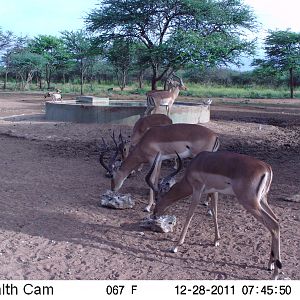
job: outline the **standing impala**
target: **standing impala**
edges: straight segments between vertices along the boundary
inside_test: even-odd
[[[184,84],[182,80],[182,79],[177,76],[173,75],[179,79],[179,83],[175,83],[175,81],[172,81],[172,85],[171,89],[167,91],[163,90],[162,91],[154,90],[147,93],[147,108],[145,112],[145,115],[151,114],[152,112],[155,113],[159,110],[159,106],[166,106],[167,116],[169,116],[173,104],[177,97],[178,97],[180,90],[185,90],[187,89]]]
[[[99,161],[102,165],[111,175],[111,189],[114,191],[118,191],[121,187],[123,183],[130,173],[144,163],[148,163],[153,164],[157,151],[162,154],[151,175],[151,180],[157,184],[159,174],[162,160],[168,159],[176,157],[175,152],[179,153],[182,158],[193,157],[202,151],[217,151],[219,144],[219,139],[216,133],[205,127],[199,125],[189,124],[173,124],[171,125],[159,126],[150,128],[143,136],[139,142],[129,153],[128,157],[123,161],[119,170],[115,171],[113,167],[114,164],[112,159],[110,165],[106,165],[104,162],[104,156],[105,152],[100,153]],[[152,189],[150,189],[149,205],[144,210],[149,212],[154,202]],[[116,147],[116,152],[118,151],[118,147]]]
[[[268,267],[270,270],[274,268],[273,279],[277,279],[279,271],[282,267],[280,256],[280,231],[278,219],[269,206],[267,199],[267,195],[271,185],[273,173],[270,165],[264,162],[249,156],[228,152],[205,152],[200,153],[192,160],[185,173],[182,179],[175,184],[167,192],[163,194],[156,190],[157,201],[154,211],[154,217],[163,215],[168,207],[177,201],[192,194],[192,201],[190,205],[186,221],[179,240],[172,251],[177,252],[179,246],[183,244],[190,223],[196,207],[200,200],[202,194],[212,193],[213,197],[212,210],[214,219],[215,231],[215,244],[217,247],[220,238],[217,221],[217,202],[218,193],[230,195],[234,195],[242,206],[250,213],[270,231],[272,237],[271,246],[271,252]],[[146,177],[146,181],[152,189],[156,189],[151,179],[151,175],[155,166],[160,159],[161,154],[158,153],[152,167]],[[179,170],[170,175],[174,176]]]

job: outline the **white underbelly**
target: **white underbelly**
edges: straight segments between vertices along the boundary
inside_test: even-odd
[[[184,158],[191,157],[192,154],[190,150],[188,148],[187,150],[182,152],[178,153],[180,157],[180,158]],[[163,160],[175,158],[177,157],[176,153],[171,153],[173,154],[165,154],[161,156],[161,160]]]
[[[204,193],[205,194],[217,192],[221,194],[230,195],[235,195],[234,193],[231,185],[226,186],[228,187],[222,188],[205,188]]]
[[[160,101],[160,105],[162,106],[166,106],[169,105],[169,104],[171,100],[172,99],[163,99]]]

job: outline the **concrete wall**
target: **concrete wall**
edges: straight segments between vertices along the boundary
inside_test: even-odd
[[[143,115],[146,108],[143,103],[136,103],[136,105],[130,105],[125,102],[119,106],[112,102],[113,105],[109,106],[102,106],[86,104],[80,104],[70,101],[63,101],[61,102],[46,102],[46,119],[49,120],[62,121],[80,123],[91,123],[114,124],[134,125],[135,122]],[[193,124],[202,123],[207,123],[210,119],[210,106],[192,104],[186,105],[186,103],[178,103],[172,107],[171,116],[174,123],[189,123]],[[165,107],[161,107],[159,112],[166,113]]]

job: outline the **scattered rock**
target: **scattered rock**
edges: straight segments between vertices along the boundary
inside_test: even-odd
[[[115,209],[124,209],[133,208],[136,202],[132,199],[130,194],[122,194],[108,190],[102,195],[101,196],[100,202],[101,206],[102,206]]]
[[[293,202],[298,203],[300,203],[300,194],[297,194],[287,197],[282,198],[283,201]]]
[[[148,218],[142,220],[140,224],[141,227],[149,229],[153,231],[166,233],[169,232],[173,232],[173,229],[176,224],[176,216],[164,215],[157,218],[148,217]]]

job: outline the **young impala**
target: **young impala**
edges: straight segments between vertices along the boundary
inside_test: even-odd
[[[218,136],[214,132],[207,128],[199,125],[189,124],[171,124],[173,125],[157,126],[148,129],[139,142],[129,153],[127,157],[122,163],[120,167],[116,172],[114,169],[114,159],[119,151],[117,146],[115,148],[116,152],[113,159],[111,159],[109,165],[105,164],[104,159],[104,154],[109,151],[102,151],[100,154],[99,160],[102,165],[111,175],[111,189],[114,191],[118,191],[132,170],[136,170],[140,165],[147,162],[153,164],[157,152],[161,152],[161,156],[153,171],[151,179],[157,184],[159,174],[162,160],[169,159],[176,157],[175,152],[178,152],[182,158],[193,157],[202,151],[217,151],[219,144]],[[149,212],[154,202],[152,189],[150,189],[149,205],[144,209]]]
[[[205,152],[198,153],[188,166],[182,179],[176,183],[164,194],[157,190],[151,179],[151,175],[156,165],[160,159],[161,153],[158,153],[150,170],[146,177],[146,180],[150,187],[156,191],[156,205],[154,211],[154,217],[165,214],[168,207],[177,201],[192,194],[192,199],[184,227],[179,240],[172,251],[177,252],[179,246],[183,244],[190,223],[196,207],[200,200],[202,194],[212,193],[212,211],[214,219],[215,231],[215,245],[218,245],[220,238],[217,221],[217,201],[218,193],[230,195],[234,195],[242,206],[269,230],[272,236],[270,257],[268,265],[269,269],[274,269],[273,279],[277,279],[279,270],[282,266],[280,256],[280,231],[278,219],[269,206],[267,199],[267,195],[271,185],[273,173],[270,165],[264,162],[249,156],[228,152]],[[171,175],[172,176],[179,172],[179,169]]]
[[[158,110],[160,105],[161,106],[166,106],[167,116],[169,116],[173,104],[177,97],[178,97],[180,90],[185,90],[187,89],[184,84],[182,80],[182,79],[175,75],[172,75],[179,79],[179,84],[172,80],[172,86],[170,90],[154,90],[147,93],[147,108],[145,112],[145,115],[151,114],[153,110],[154,115]]]

